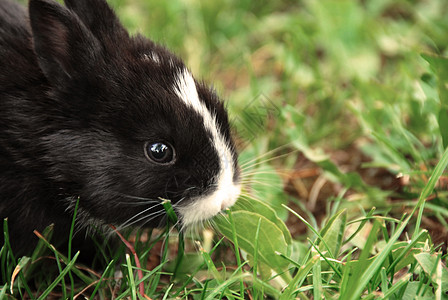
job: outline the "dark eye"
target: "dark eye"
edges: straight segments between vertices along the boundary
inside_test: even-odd
[[[149,142],[145,144],[145,151],[147,158],[154,162],[161,164],[165,164],[170,163],[174,161],[174,150],[172,146],[167,143],[157,142],[155,143]]]

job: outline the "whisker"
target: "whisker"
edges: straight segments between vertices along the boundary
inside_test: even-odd
[[[257,175],[261,175],[265,174],[270,175],[277,175],[290,176],[293,171],[294,173],[294,170],[292,169],[265,169],[267,170],[260,169],[256,169],[256,170],[249,172],[243,172],[242,175],[243,178],[246,177]]]
[[[280,185],[282,186],[274,185],[276,184],[261,181],[252,179],[250,179],[246,181],[242,181],[242,183],[250,186],[251,184],[255,184],[267,187],[271,187],[276,189],[281,190],[283,189],[283,184]]]
[[[171,203],[172,207],[174,208],[178,208],[178,207],[183,205],[181,203],[187,198],[185,197],[182,198],[178,201],[175,203]]]
[[[249,164],[249,166],[253,166],[273,160],[282,157],[286,156],[299,151],[298,149],[295,149],[287,153],[272,157],[255,164],[252,163],[259,160],[262,158],[269,156],[274,153],[288,147],[292,145],[292,143],[288,143],[288,144],[283,145],[271,150],[256,157],[248,161],[240,163],[240,168],[243,170],[247,168]]]
[[[163,213],[164,213],[164,210],[159,210],[151,213],[147,215],[143,215],[143,216],[137,219],[136,218],[141,215],[146,213],[154,208],[154,206],[146,209],[133,216],[130,218],[125,222],[118,227],[121,229],[125,229],[123,228],[129,227],[144,220],[145,220],[144,224],[145,224]],[[150,218],[147,220],[145,219]]]
[[[107,191],[122,197],[135,200],[139,200],[139,202],[122,202],[129,205],[146,205],[150,203],[159,203],[160,201],[154,199],[143,197],[130,195],[119,192],[113,191]]]
[[[252,164],[243,166],[242,165],[241,170],[244,174],[244,172],[253,168],[259,165],[265,164],[274,160],[291,155],[291,153],[297,152],[299,150],[294,150],[294,151],[280,155],[263,160],[260,161]]]
[[[281,146],[277,148],[275,148],[251,159],[247,161],[241,162],[240,165],[243,166],[244,166],[260,159],[267,156],[272,155],[270,154],[274,153],[287,146],[288,144]]]
[[[146,213],[147,212],[154,208],[157,205],[153,206],[152,206],[145,209],[134,215],[120,225],[123,227],[124,227],[128,224],[133,220],[139,216]]]
[[[241,195],[241,197],[247,199],[254,200],[265,203],[265,201],[261,199],[258,195],[248,194],[243,194],[245,195]],[[251,205],[250,203],[249,201],[249,205]]]
[[[154,205],[160,204],[160,201],[154,200],[150,201],[146,201],[136,202],[120,202],[121,204],[125,204],[131,206],[142,206],[150,204],[156,204]]]
[[[138,220],[137,220],[132,223],[127,225],[128,227],[133,226],[138,223],[138,228],[144,228],[147,223],[161,216],[163,216],[165,215],[165,211],[164,210],[160,210],[160,211],[155,212],[143,217]],[[144,222],[140,223],[142,220],[145,220]],[[145,219],[146,217],[146,220]]]

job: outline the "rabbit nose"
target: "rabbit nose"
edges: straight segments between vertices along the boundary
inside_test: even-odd
[[[227,202],[228,203],[227,199],[226,201],[225,199],[223,202],[222,200],[221,206],[221,210],[225,210],[228,206]]]
[[[233,186],[229,187],[228,196],[222,200],[221,205],[221,210],[224,210],[231,206],[235,203],[241,192],[241,188],[240,185],[231,185]]]

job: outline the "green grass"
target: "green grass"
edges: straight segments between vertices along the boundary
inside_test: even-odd
[[[422,1],[386,0],[365,1],[331,0],[278,1],[196,0],[185,1],[111,0],[130,32],[142,32],[178,53],[196,75],[213,84],[226,101],[239,146],[244,175],[244,195],[228,214],[214,220],[214,235],[207,231],[180,237],[174,230],[139,232],[136,236],[152,234],[152,240],[140,239],[134,246],[141,263],[145,295],[154,299],[314,299],[318,298],[333,299],[445,299],[448,289],[446,246],[448,225],[448,199],[446,169],[448,161],[448,58],[448,3],[443,0]],[[32,291],[36,300],[48,293],[56,298],[80,294],[89,299],[143,299],[139,292],[140,281],[134,256],[126,256],[125,245],[117,249],[106,270],[99,274],[76,265],[76,256],[65,258],[43,240],[31,258],[14,258],[6,243],[0,252],[2,278],[13,278],[0,287],[0,297],[21,299]],[[147,267],[146,262],[156,256],[160,262]],[[50,229],[43,236],[52,235]]]

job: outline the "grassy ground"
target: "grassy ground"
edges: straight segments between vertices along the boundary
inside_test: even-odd
[[[448,161],[448,153],[443,152],[448,144],[448,60],[443,58],[448,54],[448,2],[441,0],[377,0],[373,1],[325,0],[284,1],[190,0],[186,1],[116,0],[111,2],[131,32],[142,32],[178,53],[197,76],[213,83],[228,104],[241,154],[241,162],[244,172],[244,195],[228,214],[213,221],[215,231],[207,231],[180,236],[173,231],[137,233],[141,237],[135,246],[142,266],[143,294],[154,299],[266,299],[357,299],[361,298],[412,299],[445,299],[448,291],[448,273],[446,267],[446,245],[448,234],[448,179],[444,171]],[[18,268],[4,246],[0,254],[3,276],[15,279],[6,283],[0,293],[11,298],[21,298],[31,290],[35,296],[69,297],[142,299],[139,289],[139,277],[134,256],[126,257],[124,245],[104,273],[97,273],[72,264],[43,258],[39,248],[34,257],[19,259]],[[54,271],[38,272],[43,263],[53,265]]]

